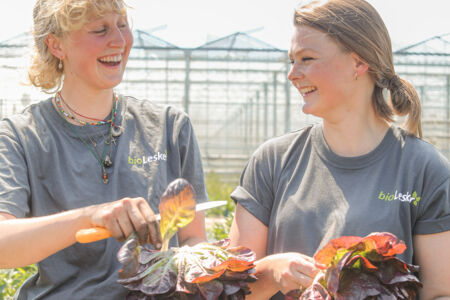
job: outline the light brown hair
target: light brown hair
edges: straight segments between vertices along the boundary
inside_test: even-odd
[[[28,77],[31,84],[42,89],[45,92],[51,93],[60,88],[62,83],[63,73],[63,68],[57,68],[60,62],[59,59],[52,55],[47,47],[46,40],[49,34],[53,34],[57,37],[62,38],[68,33],[82,28],[93,17],[100,17],[109,12],[115,12],[121,14],[126,15],[126,5],[123,0],[37,0],[34,7],[33,14],[33,25],[34,48],[31,65],[28,71]]]
[[[389,122],[393,122],[394,114],[400,116],[408,115],[404,128],[411,134],[422,138],[421,119],[421,105],[419,97],[415,89],[410,83],[396,75],[394,67],[391,41],[386,27],[380,15],[366,0],[329,0],[327,1],[314,1],[297,9],[294,15],[294,26],[302,25],[311,27],[325,32],[333,39],[346,51],[355,53],[369,65],[369,73],[375,83],[372,101],[376,114]],[[384,99],[383,92],[384,87],[390,91],[389,102]]]

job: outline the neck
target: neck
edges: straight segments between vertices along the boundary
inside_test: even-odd
[[[67,104],[74,110],[80,114],[88,117],[103,120],[111,113],[114,101],[113,100],[113,90],[109,89],[101,90],[94,92],[86,90],[72,89],[68,87],[64,86],[62,87],[61,94]]]
[[[323,126],[323,131],[326,142],[333,152],[339,155],[348,157],[364,155],[372,151],[380,144],[389,128],[390,124],[384,120],[378,118],[374,119],[360,118],[352,118],[336,123],[328,122],[324,119]]]

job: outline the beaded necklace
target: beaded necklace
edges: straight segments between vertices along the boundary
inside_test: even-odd
[[[118,96],[113,94],[114,103],[111,115],[111,120],[105,121],[101,124],[95,123],[90,125],[99,125],[106,124],[110,123],[108,134],[103,147],[103,151],[101,157],[97,149],[96,144],[88,134],[86,134],[90,142],[92,143],[93,149],[90,147],[89,143],[84,140],[77,131],[75,127],[70,123],[68,119],[73,119],[79,122],[83,122],[80,120],[75,119],[77,118],[66,116],[71,115],[63,111],[61,106],[61,102],[58,98],[58,94],[60,95],[59,91],[55,96],[55,102],[58,108],[59,112],[66,122],[65,123],[77,137],[88,149],[94,156],[98,162],[101,168],[102,174],[102,179],[104,184],[107,184],[109,181],[108,175],[105,168],[108,168],[112,166],[111,156],[107,155],[105,157],[107,145],[110,145],[110,155],[111,153],[112,143],[116,144],[113,135],[113,129],[115,126],[115,120],[117,113],[117,108]],[[86,121],[85,124],[80,123],[84,126],[86,125]]]
[[[64,118],[73,120],[80,124],[80,125],[84,126],[87,124],[89,124],[94,126],[99,125],[103,125],[114,122],[113,121],[113,116],[108,120],[102,120],[86,117],[75,112],[64,100],[60,91],[58,91],[55,96],[55,102],[60,114],[62,114]],[[62,102],[69,108],[69,110],[87,119],[96,120],[96,122],[88,122],[81,120],[80,120],[68,112],[67,112],[63,109],[61,101]],[[118,98],[116,95],[114,103],[113,112],[117,110],[117,104]]]

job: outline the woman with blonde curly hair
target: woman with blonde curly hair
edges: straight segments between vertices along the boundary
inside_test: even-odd
[[[242,174],[240,184],[230,196],[238,203],[230,236],[233,244],[251,247],[257,255],[256,274],[259,279],[252,287],[253,292],[248,299],[284,299],[283,293],[309,286],[318,271],[312,256],[332,239],[342,236],[365,236],[373,232],[391,232],[406,243],[407,249],[401,256],[402,260],[420,265],[419,276],[424,286],[420,293],[421,299],[450,299],[450,166],[448,160],[431,145],[421,139],[421,109],[419,97],[411,84],[397,75],[395,71],[389,34],[379,14],[366,0],[326,0],[312,2],[297,9],[294,16],[294,32],[289,53],[292,65],[288,78],[303,97],[303,112],[320,117],[322,122],[267,141],[252,156]],[[402,128],[393,122],[396,116],[406,116],[406,122]]]
[[[28,107],[21,113],[0,121],[0,268],[12,268],[37,263],[39,272],[25,282],[16,295],[16,299],[123,299],[127,291],[116,282],[120,266],[116,256],[120,243],[133,232],[137,232],[141,242],[160,247],[159,225],[154,219],[161,195],[172,180],[183,177],[192,184],[199,202],[207,201],[200,153],[192,126],[186,114],[172,107],[165,107],[116,93],[114,89],[121,81],[133,42],[124,0],[37,0],[33,12],[34,24],[35,53],[29,72],[30,83],[48,93],[55,93],[50,98]],[[193,222],[178,232],[170,245],[191,244],[206,240],[203,215],[198,213]],[[114,238],[87,244],[76,244],[75,235],[78,230],[97,226],[106,228]]]

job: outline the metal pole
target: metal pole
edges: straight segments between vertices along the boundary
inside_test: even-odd
[[[251,146],[253,145],[254,136],[253,131],[254,127],[253,120],[253,115],[254,109],[253,104],[253,100],[251,97],[249,100],[249,136],[250,147]]]
[[[291,128],[290,127],[291,123],[290,118],[291,103],[290,90],[290,82],[287,77],[288,74],[290,69],[290,65],[289,62],[286,62],[286,67],[285,86],[285,94],[286,98],[285,111],[285,133],[290,132]]]
[[[190,66],[191,56],[191,52],[190,50],[186,50],[184,51],[185,55],[185,90],[184,101],[183,106],[186,113],[189,113],[190,97]]]
[[[447,85],[447,103],[446,116],[446,120],[445,124],[447,133],[446,136],[446,150],[447,158],[450,159],[450,114],[450,75],[447,75],[446,79]]]
[[[277,134],[277,74],[279,73],[275,72],[273,74],[273,136],[276,136]]]
[[[264,140],[267,140],[268,136],[268,84],[266,83],[263,84],[264,90]]]
[[[258,144],[260,141],[260,107],[259,109],[260,92],[258,91],[256,91],[256,128],[255,127],[256,135],[256,143]]]

